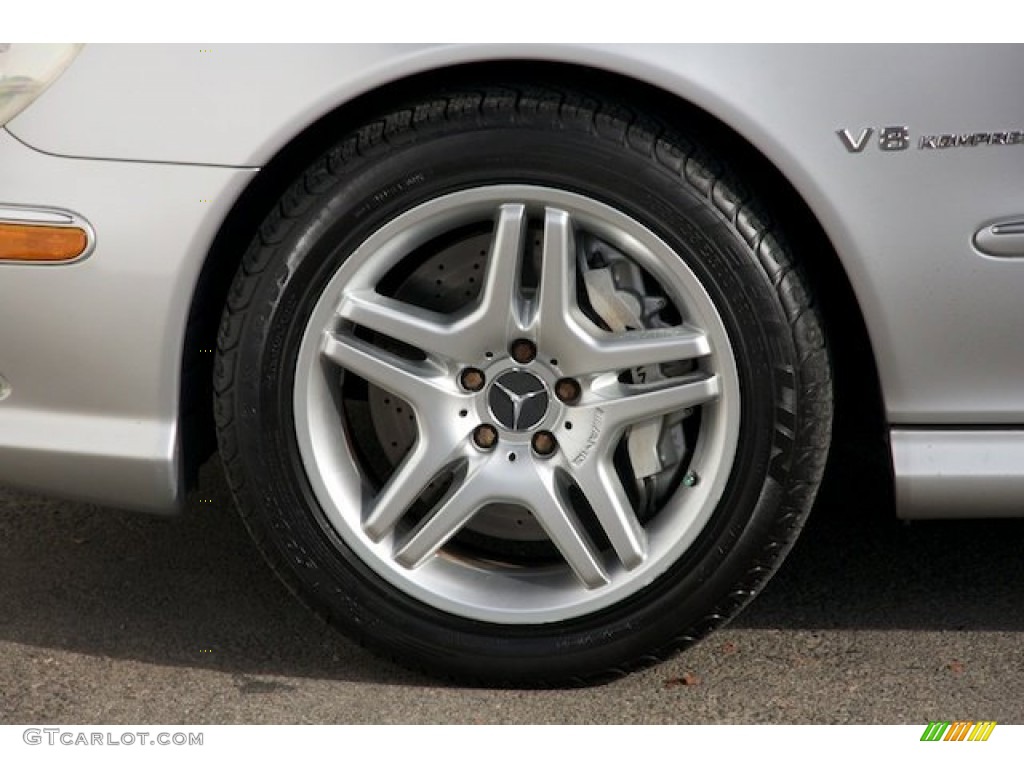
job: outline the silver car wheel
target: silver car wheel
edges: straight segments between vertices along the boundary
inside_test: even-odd
[[[414,598],[450,614],[490,623],[539,624],[576,618],[615,605],[644,589],[676,562],[704,529],[726,487],[737,446],[741,409],[737,364],[721,316],[703,286],[681,257],[648,228],[626,214],[592,198],[541,186],[493,185],[457,191],[420,204],[384,225],[353,251],[330,280],[305,324],[294,376],[294,420],[301,461],[325,519],[350,550],[383,579]],[[666,303],[675,322],[665,327],[611,330],[587,303],[579,257],[583,239],[604,244],[639,269],[656,299]],[[460,306],[445,312],[403,298],[386,286],[418,267],[440,241],[487,227],[477,290]],[[686,457],[673,468],[673,485],[650,510],[640,515],[630,485],[638,479],[623,468],[623,444],[632,431],[672,419],[688,423]],[[362,447],[368,438],[346,407],[346,390],[365,385],[410,412],[411,443],[385,477],[374,477]],[[462,540],[475,530],[499,541],[510,516],[534,526],[551,545],[552,557],[530,557],[479,549]]]

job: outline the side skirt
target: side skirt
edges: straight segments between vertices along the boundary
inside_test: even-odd
[[[927,430],[892,429],[891,440],[898,517],[902,519],[930,519],[1024,517],[1024,430]]]

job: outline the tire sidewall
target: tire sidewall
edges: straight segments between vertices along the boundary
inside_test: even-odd
[[[240,503],[251,511],[248,522],[304,598],[353,633],[372,636],[394,655],[411,654],[451,670],[486,678],[499,668],[507,679],[536,679],[556,665],[559,677],[581,676],[641,649],[678,647],[720,622],[727,605],[750,598],[740,593],[775,524],[793,447],[778,411],[796,389],[794,345],[780,300],[752,250],[721,213],[676,173],[623,145],[589,134],[520,126],[496,128],[464,126],[397,147],[384,145],[346,161],[343,182],[308,197],[276,244],[263,246],[270,264],[255,285],[252,304],[243,321],[239,343],[235,402],[240,458],[247,479]],[[415,600],[380,578],[345,545],[326,519],[307,480],[297,445],[292,407],[296,358],[309,315],[329,280],[351,252],[374,231],[403,212],[440,195],[485,184],[539,184],[595,198],[642,222],[676,251],[703,284],[723,319],[735,354],[742,402],[739,446],[728,484],[716,509],[695,543],[656,582],[609,609],[565,622],[533,626],[492,625],[446,614]],[[783,420],[792,418],[791,408],[783,408]]]

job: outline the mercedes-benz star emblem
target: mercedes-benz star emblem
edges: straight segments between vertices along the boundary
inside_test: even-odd
[[[495,419],[505,428],[512,431],[526,431],[538,425],[547,413],[549,402],[549,396],[545,384],[533,374],[518,370],[506,372],[495,379],[488,394],[488,406]]]

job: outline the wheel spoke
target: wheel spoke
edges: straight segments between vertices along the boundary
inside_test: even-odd
[[[600,561],[595,548],[582,527],[572,507],[566,491],[553,472],[542,472],[544,476],[537,485],[534,502],[530,504],[531,511],[554,545],[560,552],[578,579],[590,590],[609,584],[610,579]]]
[[[346,294],[337,311],[339,318],[364,327],[420,350],[427,354],[455,361],[474,359],[485,351],[503,347],[511,329],[519,326],[519,281],[521,258],[526,229],[526,211],[522,203],[499,206],[490,248],[487,271],[479,302],[460,314],[447,315],[393,299],[369,289]]]
[[[710,354],[711,348],[706,333],[689,325],[660,329],[648,329],[612,334],[599,328],[580,311],[576,301],[575,243],[573,222],[566,212],[548,208],[546,212],[537,310],[533,322],[536,334],[548,351],[559,358],[561,371],[568,377],[622,370],[668,362],[693,360]]]
[[[590,373],[599,373],[624,370],[663,363],[693,360],[710,354],[711,350],[707,335],[687,325],[675,328],[630,331],[604,339],[596,338],[588,334],[582,335],[576,352],[563,367],[567,375],[578,376]]]
[[[467,468],[461,478],[456,478],[454,486],[441,503],[409,536],[395,554],[395,561],[408,568],[419,567],[449,541],[470,519],[487,500],[489,493],[486,482],[481,482],[480,473],[486,461],[478,458],[474,465]]]
[[[554,352],[560,352],[559,348],[572,342],[574,324],[569,316],[575,304],[575,246],[572,220],[566,211],[548,208],[545,213],[543,240],[536,310],[531,322],[542,345]]]
[[[517,327],[520,323],[519,312],[520,307],[519,290],[522,257],[526,231],[526,209],[522,204],[508,204],[500,207],[491,244],[487,271],[478,309],[473,312],[476,326],[486,326],[493,339],[486,343],[497,345],[507,337],[510,324]]]
[[[655,386],[627,385],[616,382],[612,385],[595,389],[598,399],[590,406],[604,411],[602,417],[607,429],[616,429],[655,417],[701,405],[717,399],[720,395],[720,382],[716,375],[699,374],[658,382]]]
[[[341,318],[391,338],[429,354],[434,354],[449,359],[459,359],[464,343],[460,336],[464,331],[458,322],[452,322],[451,317],[384,296],[370,289],[347,294],[339,307],[337,314]]]
[[[587,372],[589,349],[595,346],[595,339],[591,331],[600,332],[579,310],[576,300],[576,252],[574,225],[571,216],[565,211],[547,207],[545,213],[542,252],[536,306],[531,322],[533,333],[539,344],[549,355],[556,356],[560,361],[561,370],[565,375],[574,376]]]
[[[383,349],[351,336],[329,332],[325,332],[321,350],[324,357],[345,369],[390,392],[403,398],[421,410],[437,406],[440,400],[455,397],[454,392],[446,391],[440,372],[429,363],[405,359]]]
[[[628,569],[633,569],[643,563],[647,553],[647,536],[639,522],[620,481],[608,463],[598,460],[579,468],[574,476],[581,491],[587,499],[597,519],[620,561]]]
[[[610,580],[601,563],[595,548],[582,528],[573,510],[564,487],[550,470],[530,467],[527,463],[502,465],[485,458],[475,467],[470,467],[456,487],[432,514],[413,531],[395,554],[396,561],[409,568],[420,566],[456,535],[480,508],[489,503],[525,503],[579,580],[589,589],[606,585]]]
[[[390,532],[411,506],[424,492],[429,484],[445,470],[459,459],[465,446],[465,438],[453,441],[447,445],[441,445],[439,440],[428,437],[419,440],[372,501],[364,518],[363,529],[372,540],[379,541]]]

